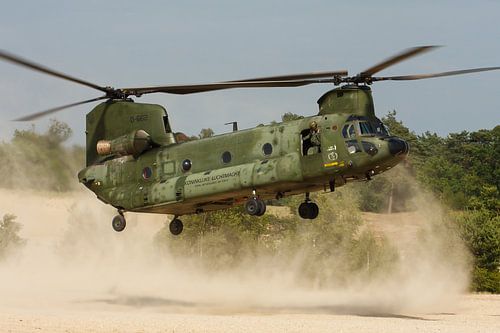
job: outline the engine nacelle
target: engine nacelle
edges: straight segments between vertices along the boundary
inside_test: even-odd
[[[101,140],[97,142],[97,153],[102,156],[111,155],[111,154],[120,155],[132,155],[136,156],[139,155],[151,147],[151,137],[146,131],[142,130],[135,130],[135,131],[112,140]]]

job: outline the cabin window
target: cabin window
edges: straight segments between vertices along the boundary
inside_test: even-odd
[[[149,167],[144,167],[142,171],[142,175],[143,179],[147,180],[152,177],[153,172],[151,168]]]
[[[272,154],[273,148],[271,144],[269,143],[265,143],[262,148],[263,153],[267,156]]]
[[[221,156],[221,159],[224,164],[227,164],[231,162],[232,158],[232,156],[230,152],[229,151],[225,151]]]
[[[192,166],[192,162],[189,159],[185,159],[182,163],[182,168],[184,171],[188,171],[190,170]]]

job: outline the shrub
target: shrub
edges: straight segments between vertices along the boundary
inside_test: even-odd
[[[11,214],[6,214],[0,221],[0,259],[4,259],[11,253],[17,250],[23,246],[26,242],[19,235],[20,230],[22,229],[22,225],[14,220],[17,218]]]

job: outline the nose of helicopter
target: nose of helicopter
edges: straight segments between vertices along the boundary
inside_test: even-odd
[[[402,157],[408,155],[409,151],[409,147],[408,143],[404,140],[400,138],[392,138],[388,140],[388,145],[389,151],[392,155],[396,156],[400,156]]]

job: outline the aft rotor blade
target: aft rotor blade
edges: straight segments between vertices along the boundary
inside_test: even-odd
[[[334,83],[338,82],[339,78],[334,78],[330,79],[304,80],[267,81],[245,81],[225,82],[201,84],[185,85],[173,85],[153,87],[131,88],[124,88],[119,90],[127,95],[132,95],[139,96],[145,94],[163,92],[161,93],[180,94],[188,94],[204,92],[227,89],[242,88],[253,88],[276,87],[295,87],[318,83]]]
[[[496,70],[500,70],[500,67],[485,67],[483,68],[479,68],[460,70],[443,72],[439,73],[420,74],[414,75],[393,76],[387,77],[373,77],[371,81],[376,81],[393,80],[397,81],[408,80],[415,80],[432,78],[450,76],[466,74],[480,72]]]
[[[0,50],[0,59],[6,60],[18,65],[53,76],[93,88],[101,91],[107,93],[109,89],[97,85],[62,73],[43,66],[9,53],[3,50]]]
[[[429,51],[440,46],[421,46],[407,49],[400,53],[391,57],[376,65],[367,69],[359,74],[359,76],[364,77],[369,77],[378,72],[382,70],[405,60],[425,52]]]
[[[275,76],[263,77],[247,79],[240,80],[224,81],[227,82],[241,82],[264,81],[283,81],[302,80],[307,79],[322,78],[343,76],[347,76],[348,74],[347,70],[341,70],[339,71],[330,71],[318,72],[302,73],[286,75]]]
[[[109,98],[106,96],[102,96],[100,97],[91,99],[65,105],[53,108],[26,116],[19,118],[13,120],[15,121],[30,121],[47,115],[68,108],[80,105],[97,101]]]

